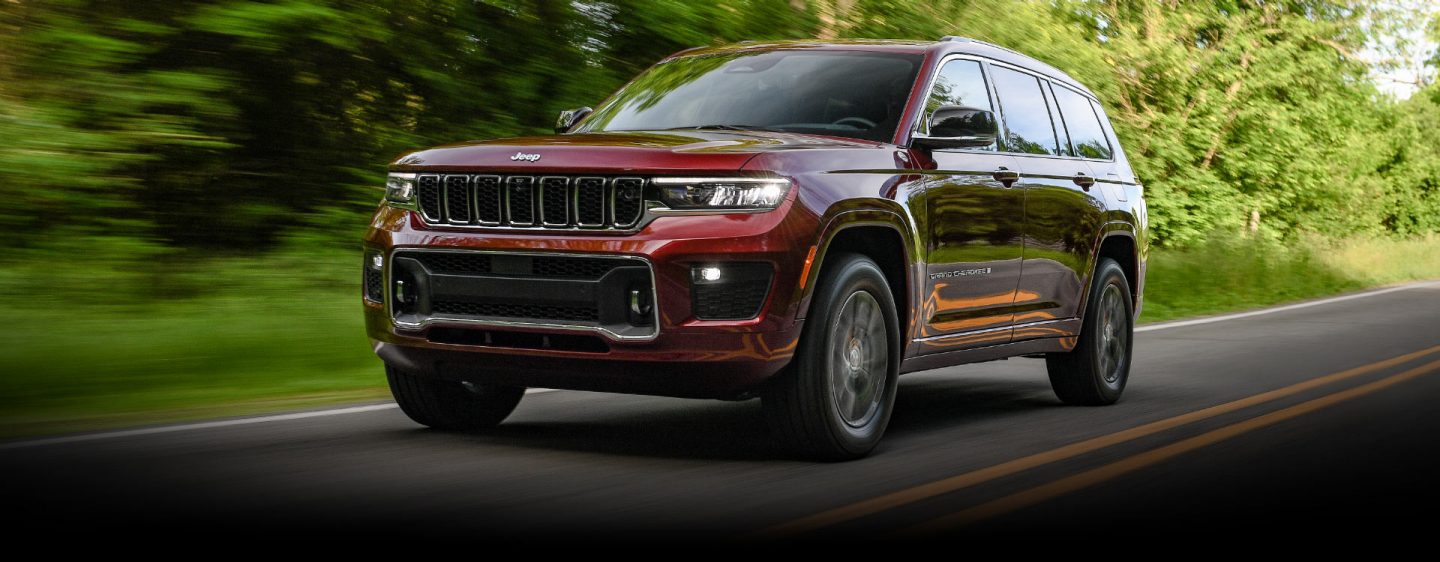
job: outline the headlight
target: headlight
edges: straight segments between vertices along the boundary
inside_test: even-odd
[[[387,178],[385,197],[386,202],[392,206],[412,210],[416,210],[416,200],[415,189],[416,173],[390,173]]]
[[[694,178],[658,177],[653,180],[658,190],[661,201],[671,209],[682,210],[770,210],[776,208],[785,198],[790,188],[791,180],[778,178]]]

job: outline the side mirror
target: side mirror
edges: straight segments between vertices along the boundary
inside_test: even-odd
[[[593,112],[589,106],[561,111],[555,124],[554,132],[558,134],[568,132],[571,128]]]
[[[916,145],[929,148],[975,148],[988,146],[996,142],[998,127],[993,112],[975,108],[951,105],[943,105],[936,109],[929,118],[929,135],[916,135],[913,140]]]

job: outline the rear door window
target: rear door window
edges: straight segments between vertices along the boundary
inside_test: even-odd
[[[1062,155],[1045,97],[1037,78],[1028,74],[992,65],[992,74],[1006,125],[1006,147],[1008,151],[1031,154]]]
[[[1112,151],[1099,119],[1098,113],[1090,99],[1070,89],[1057,84],[1053,89],[1058,105],[1076,155],[1086,158],[1102,160],[1112,159]]]

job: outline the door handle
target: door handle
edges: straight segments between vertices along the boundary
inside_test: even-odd
[[[1086,191],[1087,191],[1096,183],[1094,178],[1082,172],[1076,174],[1073,179],[1074,183],[1081,187]]]
[[[993,172],[992,175],[995,180],[1003,184],[1007,188],[1012,186],[1012,184],[1020,179],[1020,173],[1002,166]]]

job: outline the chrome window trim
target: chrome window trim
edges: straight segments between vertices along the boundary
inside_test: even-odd
[[[972,60],[981,64],[983,73],[987,81],[987,90],[990,94],[992,109],[1003,127],[1003,111],[998,107],[999,97],[994,87],[987,65],[994,65],[1032,75],[1058,87],[1064,87],[1090,100],[1093,105],[1100,106],[1099,101],[1095,98],[1043,73],[1021,66],[978,55],[962,53],[952,53],[944,56],[936,63],[924,86],[924,92],[920,99],[920,106],[909,128],[910,138],[904,146],[913,147],[915,138],[925,136],[920,131],[920,125],[926,117],[924,113],[924,105],[929,97],[940,70],[946,64],[954,60]],[[1003,154],[1022,157],[1079,160],[1094,162],[1115,162],[1115,150],[1112,142],[1112,159],[1103,160],[1072,156],[1010,152],[1000,147],[996,150],[983,150],[971,148],[956,148],[936,149],[947,152],[986,154]],[[1095,107],[1097,118],[1106,119],[1103,107]],[[1102,129],[1107,125],[1102,121]]]
[[[913,146],[915,137],[928,136],[928,132],[921,134],[920,127],[927,117],[925,113],[925,108],[940,72],[947,63],[957,60],[968,60],[973,61],[980,65],[982,74],[986,81],[986,90],[990,97],[991,111],[999,115],[996,107],[997,97],[992,86],[990,77],[983,67],[990,59],[974,55],[953,53],[944,56],[935,64],[924,86],[923,94],[919,99],[920,104],[913,122],[909,125],[910,138],[906,146]],[[963,148],[943,149],[948,152],[970,152],[984,154],[997,154],[1003,152],[999,149],[997,141],[997,150],[986,150],[974,148]]]
[[[386,313],[393,327],[401,330],[416,331],[435,325],[482,326],[516,328],[542,328],[594,332],[616,342],[642,342],[655,340],[660,332],[660,305],[654,265],[648,258],[636,255],[601,253],[532,252],[472,249],[468,248],[445,248],[398,246],[385,251],[384,290]],[[394,284],[392,264],[395,254],[401,252],[446,253],[460,252],[497,255],[516,255],[537,257],[562,257],[599,259],[622,259],[640,262],[646,266],[651,281],[652,329],[649,334],[633,336],[619,334],[602,326],[591,326],[553,322],[533,322],[494,320],[482,320],[436,316],[432,316],[418,323],[399,322],[395,317],[392,292]]]
[[[996,67],[1021,74],[1035,79],[1047,110],[1045,114],[1047,118],[1052,120],[1051,127],[1056,149],[1059,150],[1059,133],[1051,115],[1050,104],[1056,101],[1046,94],[1045,85],[1051,80],[1043,75],[1031,70],[1009,64],[987,61],[988,66]],[[986,73],[995,101],[999,103],[997,108],[1000,115],[1000,121],[1003,125],[1006,139],[1008,140],[1010,131],[1006,110],[991,72],[987,69]],[[1066,159],[1080,159],[1073,156],[1050,153],[1015,152],[1011,150],[1000,150],[1001,153],[1024,157],[1036,156]],[[1059,114],[1058,107],[1053,113]],[[1016,110],[1017,115],[1022,112]],[[1060,127],[1064,126],[1062,121]]]
[[[1053,92],[1054,87],[1064,88],[1079,95],[1090,103],[1093,116],[1097,119],[1097,124],[1101,125],[1101,130],[1111,155],[1110,159],[1099,159],[1086,157],[1077,155],[1070,157],[1095,162],[1115,162],[1117,152],[1114,144],[1110,138],[1109,129],[1114,126],[1108,123],[1108,116],[1104,113],[1100,103],[1097,99],[1078,90],[1055,80],[1051,80],[1052,91],[1051,95],[1056,98],[1057,111],[1061,116],[1062,122],[1068,131],[1068,122],[1064,122],[1064,113],[1058,109],[1058,97]]]
[[[1036,78],[1045,83],[1068,89],[1086,99],[1092,104],[1092,111],[1097,119],[1101,119],[1103,114],[1094,108],[1100,102],[1094,97],[1069,86],[1058,80],[1049,77],[1042,73],[1020,66],[1008,63],[986,59],[987,64],[1026,74]],[[1078,156],[1011,152],[1000,151],[1015,156],[1053,158],[1057,159],[1080,160],[1095,162],[1114,162],[1114,145],[1110,146],[1112,155],[1111,159],[1097,159]],[[1061,127],[1068,127],[1064,122],[1063,111],[1058,111],[1062,120]],[[1055,98],[1047,101],[1053,101],[1058,105],[1058,98],[1053,97],[1053,92],[1047,98]],[[998,92],[993,90],[995,94],[995,100],[999,99]],[[1100,123],[1103,133],[1106,124]],[[1110,141],[1107,133],[1106,141],[1108,145]],[[1004,122],[1002,109],[1002,123]]]

